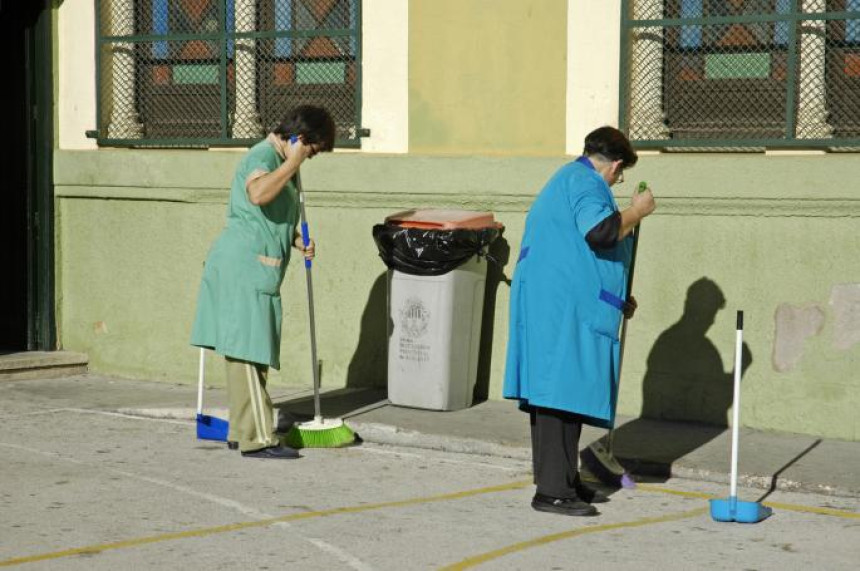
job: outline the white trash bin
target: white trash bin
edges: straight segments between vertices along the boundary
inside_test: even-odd
[[[488,261],[481,257],[476,256],[450,272],[437,276],[410,275],[393,269],[389,285],[389,307],[390,325],[388,353],[388,398],[395,405],[435,410],[456,410],[471,406],[477,375],[484,298]],[[498,227],[491,214],[466,211],[425,211],[410,211],[410,220],[417,217],[422,220],[413,227],[430,228],[428,218],[440,218],[438,229]],[[395,216],[386,219],[409,226],[409,222]]]
[[[456,410],[471,406],[476,381],[487,262],[476,257],[464,265],[442,276],[414,276],[394,270],[390,284],[390,314],[392,325],[388,353],[388,398],[392,404],[434,410]]]

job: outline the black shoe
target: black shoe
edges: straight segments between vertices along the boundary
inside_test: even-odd
[[[236,450],[240,447],[237,441],[227,441],[227,448],[230,450]]]
[[[282,459],[296,459],[301,457],[295,449],[284,446],[273,446],[251,451],[244,451],[240,454],[244,457],[251,458]]]
[[[592,516],[598,514],[598,510],[593,506],[577,498],[569,499],[551,497],[540,494],[535,494],[531,504],[532,508],[539,511],[571,516]]]
[[[578,497],[583,501],[589,504],[604,503],[611,501],[609,497],[601,491],[590,487],[580,482],[576,482],[575,489]]]

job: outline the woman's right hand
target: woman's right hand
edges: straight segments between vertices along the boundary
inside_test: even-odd
[[[316,155],[320,150],[319,144],[306,144],[305,139],[303,135],[299,135],[289,140],[288,155],[297,164],[301,164],[305,159],[309,159]]]
[[[650,188],[648,188],[643,191],[635,190],[631,200],[631,206],[639,215],[640,219],[650,215],[656,209],[656,204]]]

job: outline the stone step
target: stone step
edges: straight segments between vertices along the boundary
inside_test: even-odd
[[[83,374],[87,373],[88,358],[86,354],[68,351],[54,351],[50,352],[36,351],[0,354],[0,381],[55,378]]]

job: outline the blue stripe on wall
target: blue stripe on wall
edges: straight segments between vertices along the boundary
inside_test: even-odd
[[[702,26],[681,26],[679,45],[682,49],[690,49],[699,48],[702,43]],[[702,16],[702,0],[682,0],[680,14],[681,18],[697,18]]]
[[[152,33],[156,35],[164,35],[168,33],[169,29],[169,17],[168,0],[152,0]],[[168,43],[165,41],[157,41],[152,44],[152,56],[157,59],[164,59],[168,57],[169,52]]]
[[[789,32],[789,22],[784,21],[774,23],[774,43],[779,46],[786,46],[788,42]],[[777,0],[776,7],[776,12],[779,14],[786,14],[790,12],[791,8],[791,0]]]
[[[235,0],[227,0],[225,30],[228,35],[235,33]],[[232,59],[234,48],[234,39],[228,39],[227,44],[227,57]]]
[[[278,31],[290,31],[292,28],[292,0],[275,0],[275,29]],[[281,58],[289,58],[292,54],[292,39],[288,37],[280,37],[275,39],[275,56]]]
[[[860,42],[860,20],[855,19],[846,21],[845,42],[854,43]],[[846,6],[846,11],[860,11],[860,0],[848,0]]]
[[[350,28],[353,30],[357,29],[358,4],[358,0],[350,0]],[[357,36],[353,36],[350,42],[351,50],[349,55],[355,57],[357,53]]]

